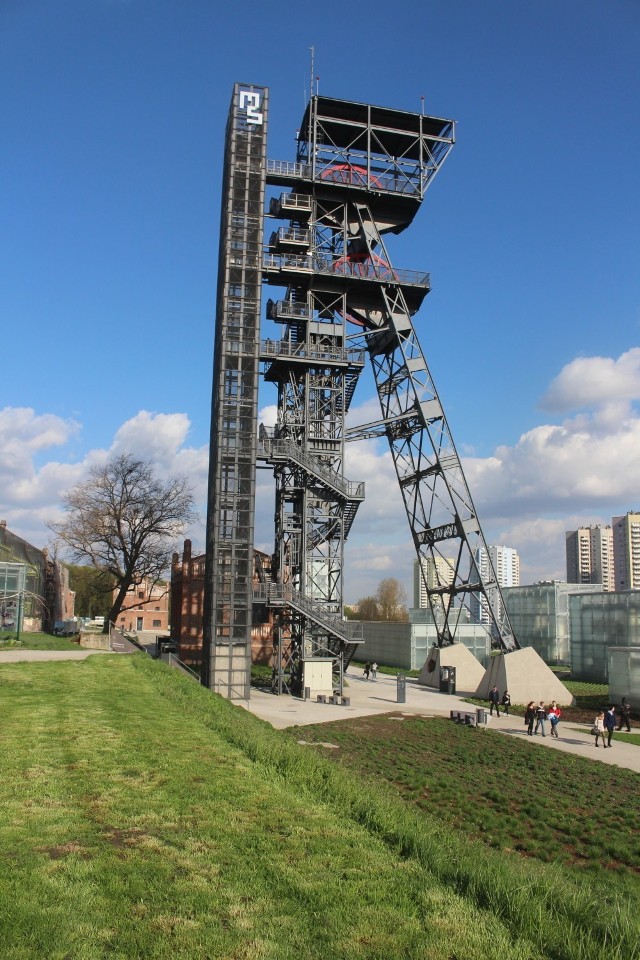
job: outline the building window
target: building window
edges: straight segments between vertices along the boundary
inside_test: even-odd
[[[138,599],[144,599],[144,591],[138,591]]]
[[[153,620],[153,627],[156,628],[160,628],[161,626],[161,620],[157,619],[158,620]]]

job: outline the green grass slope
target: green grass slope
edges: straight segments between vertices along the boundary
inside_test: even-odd
[[[472,960],[486,956],[626,960],[637,956],[639,925],[634,910],[612,890],[574,884],[557,868],[493,852],[408,805],[390,789],[376,785],[333,763],[148,657],[99,656],[80,662],[5,665],[0,667],[0,938],[2,960],[93,960],[97,958],[252,958],[338,958]]]

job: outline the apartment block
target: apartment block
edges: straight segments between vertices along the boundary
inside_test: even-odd
[[[566,532],[566,560],[567,582],[573,584],[602,584],[603,592],[613,592],[616,588],[615,581],[613,531],[610,525],[593,525]]]
[[[623,516],[612,517],[613,541],[613,550],[615,574],[615,590],[620,591],[640,588],[640,512],[628,512]]]
[[[520,586],[520,566],[519,555],[515,549],[504,545],[489,545],[486,550],[481,547],[477,550],[474,558],[483,579],[488,584],[487,591],[487,597],[478,594],[474,596],[472,608],[472,615],[478,623],[490,623],[489,602],[491,602],[498,616],[502,616],[502,602],[500,596],[501,588]],[[495,582],[490,572],[491,566],[495,575]]]
[[[448,586],[453,582],[455,569],[455,562],[453,558],[435,557],[429,557],[414,561],[414,598],[413,607],[419,609],[429,609],[428,589],[440,588]]]

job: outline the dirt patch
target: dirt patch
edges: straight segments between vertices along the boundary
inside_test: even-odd
[[[81,844],[74,841],[70,841],[65,844],[48,847],[44,847],[36,848],[39,852],[54,860],[62,859],[71,855],[75,855],[84,860],[89,859],[90,855],[88,850]]]

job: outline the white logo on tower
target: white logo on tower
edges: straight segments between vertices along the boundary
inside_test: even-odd
[[[241,90],[239,104],[241,109],[246,108],[247,123],[256,124],[263,124],[263,114],[259,111],[261,100],[261,95],[256,92]]]

